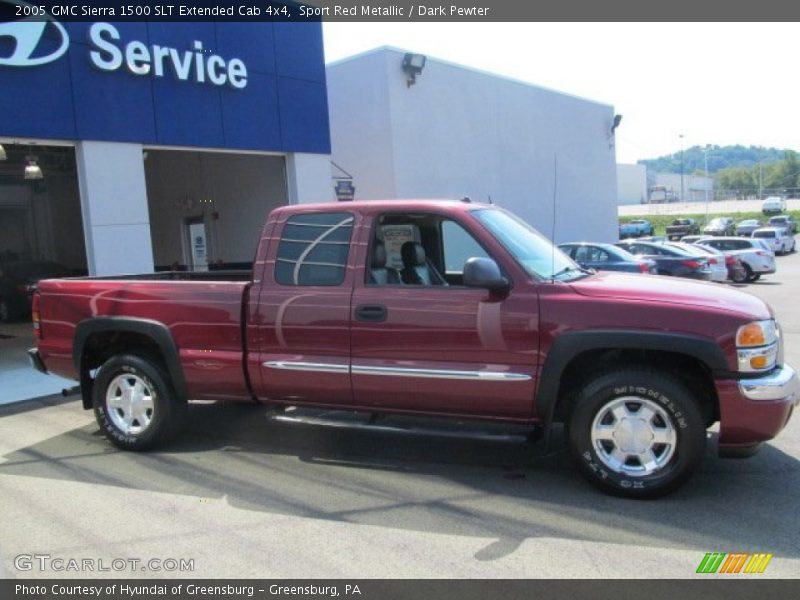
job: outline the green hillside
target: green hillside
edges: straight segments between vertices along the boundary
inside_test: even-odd
[[[733,146],[710,146],[708,152],[708,171],[713,174],[721,170],[736,167],[747,167],[763,163],[775,162],[783,158],[787,150],[783,149],[735,145]],[[681,173],[681,152],[676,153],[652,159],[638,160],[639,164],[646,165],[650,172],[662,172]],[[683,153],[684,173],[704,172],[704,160],[705,152],[703,146],[693,146],[685,149]]]

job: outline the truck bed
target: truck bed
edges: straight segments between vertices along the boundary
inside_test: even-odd
[[[46,280],[39,283],[42,340],[39,349],[50,371],[72,379],[79,378],[73,359],[73,344],[78,325],[88,320],[121,319],[156,322],[166,326],[175,342],[190,398],[240,398],[249,396],[244,371],[243,305],[252,274],[247,271],[211,271],[207,272],[170,272],[104,277],[90,277]]]

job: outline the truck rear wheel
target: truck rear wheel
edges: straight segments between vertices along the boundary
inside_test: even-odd
[[[621,370],[604,375],[587,383],[576,395],[568,425],[570,450],[581,472],[593,483],[608,493],[635,498],[652,498],[666,494],[680,486],[701,462],[704,453],[706,436],[704,421],[689,389],[678,380],[658,371],[642,368]]]
[[[184,424],[187,406],[185,400],[177,398],[169,379],[157,360],[145,355],[131,354],[122,354],[113,357],[101,366],[93,386],[93,403],[96,420],[106,436],[117,447],[127,450],[144,450],[163,443],[178,433]]]

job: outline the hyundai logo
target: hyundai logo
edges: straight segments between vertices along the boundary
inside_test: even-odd
[[[0,66],[23,67],[28,67],[46,64],[54,61],[61,57],[68,49],[69,39],[67,32],[62,25],[49,16],[24,16],[19,20],[0,23]],[[14,0],[0,0],[0,4],[11,5],[12,15],[19,14],[29,14],[33,11],[18,9],[31,6],[26,3]],[[44,37],[49,32],[54,32],[56,49],[53,48],[51,37]],[[11,41],[11,54],[4,50],[9,40]],[[10,7],[6,6],[4,12]]]

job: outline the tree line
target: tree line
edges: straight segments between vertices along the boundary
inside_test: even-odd
[[[800,188],[800,159],[796,151],[762,147],[738,145],[734,146],[708,146],[708,174],[714,178],[715,189],[718,193],[728,191],[734,192],[738,195],[754,195],[763,190],[779,193]],[[682,171],[686,174],[705,175],[706,148],[699,146],[694,146],[684,151]],[[638,164],[645,164],[650,171],[680,173],[681,169],[681,157],[679,152],[650,160],[640,160]]]

